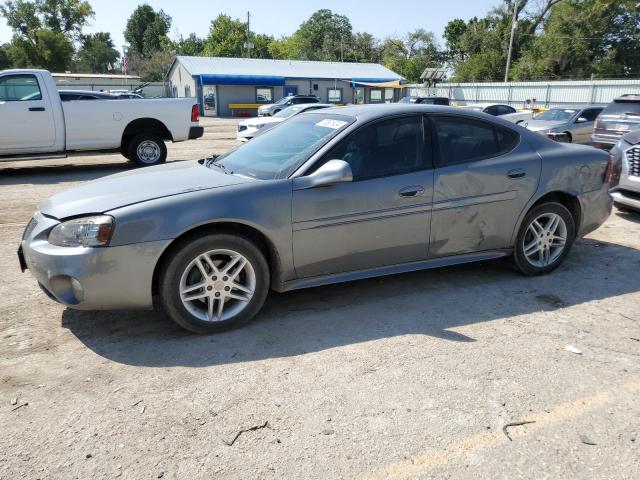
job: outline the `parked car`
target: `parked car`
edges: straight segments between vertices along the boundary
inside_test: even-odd
[[[595,123],[593,134],[591,137],[592,145],[598,148],[609,149],[615,145],[623,135],[632,130],[640,128],[640,95],[628,94],[615,99],[608,105],[604,109]]]
[[[585,144],[590,144],[595,120],[602,111],[604,107],[594,106],[585,107],[577,106],[571,107],[552,108],[535,116],[532,120],[523,122],[522,125],[535,132],[545,135],[549,138],[561,142]]]
[[[530,110],[517,110],[510,106],[505,104],[485,103],[478,103],[476,104],[472,104],[461,107],[461,108],[485,113],[493,116],[497,116],[514,123],[518,123],[529,120],[533,117],[533,112]]]
[[[611,154],[614,167],[612,172],[613,182],[613,187],[611,193],[616,207],[622,210],[633,210],[640,213],[640,128],[629,133],[625,134],[611,150]]]
[[[294,95],[290,96],[284,97],[277,102],[273,104],[261,105],[258,109],[258,116],[271,116],[292,105],[314,103],[319,103],[320,99],[316,96],[312,95]]]
[[[446,97],[416,97],[406,96],[401,98],[398,103],[426,104],[430,104],[448,106],[450,105],[450,100]]]
[[[259,117],[241,121],[238,125],[237,130],[237,138],[242,141],[248,141],[258,134],[270,129],[274,127],[290,117],[306,112],[335,106],[331,104],[312,103],[310,104],[305,104],[293,105],[280,111],[271,117]]]
[[[604,178],[609,178],[609,154],[590,147],[557,143],[504,120],[459,109],[422,105],[392,104],[323,109],[296,116],[222,156],[190,162],[178,162],[106,177],[54,195],[42,204],[27,225],[19,252],[22,269],[28,268],[51,299],[76,309],[151,308],[154,293],[169,316],[184,328],[203,334],[237,327],[249,321],[260,310],[270,289],[280,292],[397,273],[511,256],[515,266],[526,276],[549,273],[563,262],[575,240],[599,227],[611,213],[612,202]]]
[[[143,102],[122,100],[117,102],[104,100],[118,100],[117,96],[99,92],[76,92],[67,91],[60,94],[50,73],[44,70],[23,69],[0,71],[0,161],[25,159],[62,158],[70,155],[95,151],[117,151],[137,165],[146,166],[164,162],[167,154],[165,140],[176,142],[201,137],[204,129],[199,126],[199,111],[192,99],[148,99]]]

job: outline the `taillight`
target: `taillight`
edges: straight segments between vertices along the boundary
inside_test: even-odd
[[[604,173],[604,182],[608,184],[610,188],[612,188],[618,185],[620,180],[622,165],[621,157],[610,154],[608,163]]]
[[[192,107],[191,114],[191,122],[198,122],[200,118],[200,114],[198,105],[196,104],[195,103]]]

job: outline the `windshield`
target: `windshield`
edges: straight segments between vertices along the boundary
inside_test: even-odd
[[[624,101],[614,101],[607,106],[602,113],[602,115],[617,115],[621,116],[625,114],[631,116],[640,116],[640,102]]]
[[[210,169],[218,165],[227,172],[263,180],[285,179],[314,153],[336,135],[354,121],[353,117],[343,115],[310,113],[299,115],[281,124],[276,128],[269,130],[231,151],[217,158],[215,162],[210,164]]]
[[[298,106],[292,106],[280,111],[274,115],[273,116],[273,117],[282,118],[288,118],[303,111],[306,107]]]
[[[284,97],[275,103],[277,105],[282,105],[288,102],[292,97],[288,96],[290,97]]]
[[[417,99],[417,97],[408,97],[408,96],[400,99],[398,103],[416,103]]]
[[[552,121],[569,121],[575,116],[578,111],[574,109],[568,109],[552,108],[535,116],[533,120]]]

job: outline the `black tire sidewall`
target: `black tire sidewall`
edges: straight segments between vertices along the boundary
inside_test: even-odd
[[[527,213],[522,223],[516,239],[516,243],[514,249],[513,260],[517,269],[525,275],[540,275],[548,273],[556,269],[564,260],[569,253],[575,239],[576,233],[575,221],[568,209],[561,204],[554,202],[547,202],[535,207]],[[545,213],[554,213],[560,215],[563,219],[567,227],[567,239],[564,250],[560,256],[551,264],[545,267],[537,267],[529,263],[524,254],[524,250],[523,241],[530,223],[536,218]]]
[[[167,157],[167,150],[166,145],[163,139],[157,135],[152,133],[141,133],[132,138],[128,145],[127,152],[128,153],[127,157],[130,161],[139,166],[151,166],[160,164],[165,162]],[[146,163],[139,159],[137,153],[137,149],[140,143],[147,140],[152,141],[159,145],[161,152],[159,160],[153,163]]]
[[[161,305],[170,318],[182,327],[194,333],[203,334],[210,334],[235,329],[251,321],[261,308],[267,296],[270,286],[269,268],[264,256],[256,246],[249,240],[240,236],[229,234],[210,234],[205,236],[187,241],[177,247],[161,270],[159,280],[159,290]],[[207,322],[196,318],[183,306],[179,292],[180,278],[188,264],[197,256],[208,251],[217,249],[227,249],[235,251],[243,255],[252,264],[256,277],[256,287],[252,298],[247,306],[237,315],[233,318],[225,321],[215,322]]]

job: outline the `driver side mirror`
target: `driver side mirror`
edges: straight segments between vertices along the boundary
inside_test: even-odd
[[[298,177],[294,179],[294,189],[297,190],[307,189],[324,186],[329,186],[341,183],[347,183],[353,181],[353,174],[350,165],[343,160],[335,159],[328,161],[317,170],[308,176]]]
[[[576,123],[583,123],[588,122],[588,119],[584,117],[580,116],[582,117],[579,117],[576,121]]]

